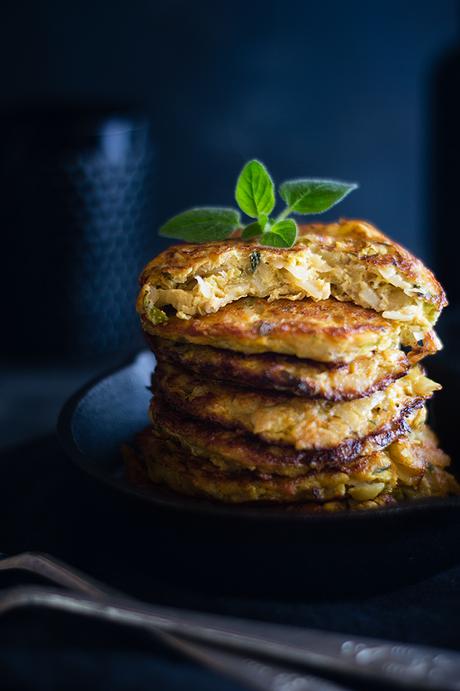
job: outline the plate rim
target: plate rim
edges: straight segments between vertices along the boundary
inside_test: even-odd
[[[248,520],[256,523],[279,522],[290,524],[315,524],[331,525],[345,520],[347,524],[363,521],[374,521],[394,519],[402,515],[450,511],[460,508],[460,497],[427,498],[402,502],[398,504],[369,510],[359,510],[353,511],[345,509],[336,512],[306,513],[291,511],[276,506],[220,503],[179,494],[165,488],[159,488],[159,494],[103,474],[92,469],[95,462],[88,467],[87,460],[90,456],[82,451],[74,438],[73,423],[76,412],[88,394],[115,375],[135,367],[143,356],[149,354],[155,359],[153,353],[147,349],[140,349],[125,357],[117,364],[92,377],[66,400],[62,406],[57,419],[56,430],[59,441],[66,454],[81,471],[101,483],[129,497],[148,503],[151,507],[165,511],[178,512],[225,519],[240,520]]]

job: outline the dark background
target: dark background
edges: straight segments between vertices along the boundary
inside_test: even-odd
[[[42,102],[85,103],[123,101],[141,104],[151,114],[158,155],[156,206],[158,223],[190,204],[231,204],[234,179],[243,163],[253,156],[264,160],[277,180],[298,176],[327,176],[359,181],[362,188],[333,213],[366,217],[426,257],[428,252],[424,236],[432,193],[429,184],[429,160],[433,139],[434,73],[442,58],[455,46],[458,30],[458,3],[454,0],[363,3],[358,0],[317,3],[298,0],[277,1],[187,2],[181,0],[114,2],[66,2],[43,0],[36,2],[3,2],[0,14],[0,104],[5,105]],[[152,254],[158,246],[152,229]]]

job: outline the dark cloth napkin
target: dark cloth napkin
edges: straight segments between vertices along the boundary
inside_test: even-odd
[[[333,575],[337,585],[322,592],[311,586],[307,568],[291,590],[289,574],[305,568],[297,558],[303,547],[300,539],[288,555],[268,536],[263,545],[252,544],[243,526],[236,527],[233,540],[210,519],[194,522],[187,517],[152,511],[102,486],[72,465],[53,436],[1,452],[0,456],[3,480],[0,507],[0,551],[11,555],[26,550],[47,551],[116,588],[147,601],[328,630],[442,646],[459,649],[460,591],[460,555],[455,525],[431,530],[429,522],[422,529],[428,568],[432,560],[431,545],[444,541],[444,552],[450,554],[450,567],[439,572],[439,564],[432,563],[433,575],[417,578],[410,566],[410,549],[406,561],[399,553],[395,564],[390,550],[382,557],[392,578],[379,580],[363,571],[354,581],[354,587],[342,589],[343,574],[353,566],[344,562]],[[25,609],[0,617],[0,685],[2,689],[79,689],[84,688],[189,690],[236,690],[241,687],[173,653],[142,632],[61,613]],[[275,582],[253,576],[249,561],[236,548],[240,542],[252,550],[273,548],[272,560],[277,567]],[[216,568],[219,549],[233,564],[229,578],[220,580]],[[0,587],[37,581],[18,573],[0,575]]]

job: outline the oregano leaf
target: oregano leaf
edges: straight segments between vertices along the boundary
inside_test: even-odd
[[[290,247],[295,243],[297,236],[297,223],[292,219],[286,219],[276,223],[271,226],[269,231],[262,233],[260,240],[260,244],[276,247]]]
[[[286,203],[289,211],[301,214],[306,214],[321,213],[329,209],[340,201],[352,191],[359,186],[354,183],[348,183],[331,180],[303,179],[297,179],[282,183],[279,189],[280,195]]]
[[[164,224],[160,229],[159,234],[164,237],[174,238],[196,243],[225,239],[235,230],[241,226],[240,218],[240,214],[237,210],[230,208],[206,207],[204,208],[197,208],[186,211],[177,215]]]
[[[251,239],[258,236],[262,233],[262,229],[258,221],[255,221],[247,226],[243,229],[241,237],[246,240],[247,239]]]
[[[245,165],[238,178],[235,193],[235,198],[241,210],[252,218],[258,218],[263,214],[268,216],[272,211],[275,205],[275,193],[274,184],[265,166],[259,160],[252,160]]]

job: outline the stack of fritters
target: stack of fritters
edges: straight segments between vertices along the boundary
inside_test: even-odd
[[[165,484],[179,492],[230,502],[264,501],[293,503],[333,510],[348,507],[365,508],[390,503],[407,497],[442,496],[460,491],[455,479],[445,469],[450,459],[438,448],[435,436],[426,424],[425,403],[440,386],[426,377],[420,361],[441,347],[432,329],[446,300],[442,289],[431,273],[409,253],[368,224],[357,221],[344,221],[335,224],[303,226],[296,244],[290,249],[267,247],[237,238],[221,242],[171,247],[151,262],[142,273],[138,308],[145,334],[158,362],[152,381],[151,426],[136,439],[137,455],[150,481]]]

